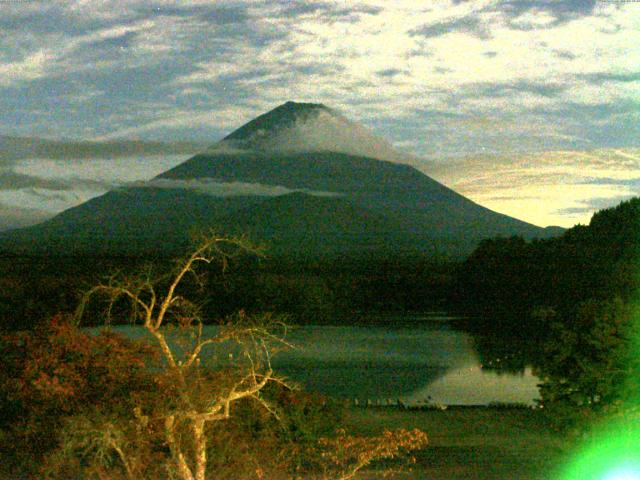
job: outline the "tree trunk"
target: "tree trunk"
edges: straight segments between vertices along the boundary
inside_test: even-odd
[[[172,414],[165,419],[165,433],[168,444],[180,476],[182,480],[194,480],[193,474],[186,461],[185,457],[175,439],[174,432],[175,417]]]
[[[206,449],[206,438],[204,430],[205,424],[204,419],[198,418],[193,421],[193,426],[195,449],[195,461],[196,465],[195,480],[205,480],[207,462]]]

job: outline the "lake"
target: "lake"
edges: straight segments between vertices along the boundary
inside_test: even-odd
[[[468,334],[455,328],[448,317],[426,316],[413,316],[409,320],[405,317],[387,318],[388,324],[399,326],[299,326],[289,332],[287,339],[296,349],[278,353],[273,359],[274,370],[310,390],[341,398],[356,399],[360,402],[385,403],[390,400],[394,403],[399,399],[408,405],[418,405],[429,402],[446,405],[482,405],[492,403],[514,403],[534,405],[539,396],[537,385],[539,381],[529,366],[516,373],[483,368],[473,338]],[[132,336],[132,327],[114,327]],[[216,327],[204,327],[212,333]]]
[[[450,326],[446,321],[431,321],[427,318],[422,322],[396,327],[309,326],[297,328],[288,338],[299,349],[280,353],[274,359],[274,369],[303,384],[306,389],[338,397],[385,403],[389,398],[393,402],[400,398],[405,404],[438,403],[448,405],[475,405],[495,402],[534,405],[539,396],[537,385],[539,381],[528,367],[519,373],[509,373],[483,368],[471,336]]]

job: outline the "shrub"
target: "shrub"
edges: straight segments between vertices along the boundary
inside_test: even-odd
[[[541,357],[538,374],[542,381],[540,388],[542,405],[565,427],[577,427],[590,424],[598,417],[609,413],[612,408],[617,408],[627,399],[637,397],[638,358],[634,351],[635,326],[630,305],[617,298],[609,300],[588,300],[577,306],[573,315],[568,318],[562,318],[554,312],[549,313],[550,335],[544,345],[544,353]]]
[[[149,345],[133,341],[107,331],[94,335],[81,331],[66,318],[56,317],[36,331],[7,334],[1,339],[0,350],[3,360],[3,367],[0,371],[0,427],[5,434],[0,438],[4,467],[25,468],[40,461],[60,444],[59,432],[67,418],[84,414],[91,409],[124,412],[131,408],[135,398],[153,387],[147,364],[157,356]]]
[[[151,267],[132,277],[112,277],[88,291],[75,317],[81,319],[88,301],[101,294],[107,299],[107,313],[127,311],[123,299],[130,302],[132,320],[150,336],[148,342],[135,342],[108,331],[93,336],[61,318],[55,318],[45,330],[8,336],[0,351],[8,361],[0,380],[3,448],[11,453],[13,473],[39,474],[45,478],[158,479],[204,480],[211,477],[241,479],[314,478],[349,479],[376,458],[389,458],[426,445],[425,433],[400,431],[369,439],[352,437],[339,428],[335,405],[323,398],[294,392],[285,380],[275,375],[271,367],[271,355],[287,345],[281,321],[269,314],[248,317],[242,310],[207,335],[196,303],[185,297],[182,282],[187,276],[200,280],[195,267],[220,259],[224,265],[229,257],[248,248],[242,241],[209,236],[167,274],[155,275]]]

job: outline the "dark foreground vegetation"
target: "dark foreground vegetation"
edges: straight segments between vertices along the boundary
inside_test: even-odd
[[[230,259],[253,248],[244,242],[211,236],[201,240],[193,251],[164,272],[152,264],[134,274],[114,275],[85,292],[73,316],[60,315],[29,330],[4,334],[0,350],[4,362],[0,377],[0,449],[2,453],[2,474],[10,478],[36,478],[157,479],[204,480],[208,478],[251,479],[350,479],[373,461],[394,459],[427,445],[426,433],[418,430],[385,430],[381,435],[367,437],[350,435],[341,424],[341,409],[332,401],[299,392],[271,368],[271,356],[280,349],[287,348],[285,324],[272,314],[250,315],[242,310],[220,322],[217,332],[208,336],[203,333],[201,307],[187,295],[201,288],[204,278],[197,267],[221,262],[224,269]],[[149,335],[150,341],[133,341],[108,331],[95,335],[77,328],[86,317],[105,322],[126,317]],[[379,467],[384,471],[399,467],[393,464]]]
[[[578,427],[592,424],[599,417],[633,411],[640,395],[640,320],[638,307],[640,279],[640,199],[635,198],[616,207],[596,213],[588,226],[576,226],[557,238],[528,242],[516,237],[484,241],[461,266],[454,295],[456,306],[473,317],[466,325],[478,333],[478,347],[489,357],[496,339],[502,339],[502,357],[513,360],[511,367],[519,368],[524,363],[532,363],[542,381],[541,392],[543,406],[553,413],[560,425]],[[490,336],[494,342],[485,341]]]
[[[156,312],[177,270],[157,268],[169,264],[168,258],[79,257],[2,257],[0,281],[0,351],[4,362],[0,377],[0,445],[4,475],[59,478],[203,478],[347,478],[374,459],[390,457],[425,446],[425,434],[409,429],[385,433],[380,426],[410,427],[407,418],[423,419],[435,446],[447,428],[467,422],[470,430],[484,414],[488,423],[518,417],[523,432],[531,433],[544,424],[542,437],[531,438],[532,455],[552,447],[558,438],[546,430],[549,425],[562,434],[583,434],[602,418],[622,417],[628,425],[637,425],[640,393],[640,328],[637,307],[640,277],[640,198],[595,214],[589,226],[576,226],[557,238],[529,242],[517,237],[486,240],[462,263],[439,262],[416,256],[325,259],[260,258],[245,251],[217,251],[219,262],[199,262],[199,275],[185,275],[166,320],[146,319],[146,308]],[[473,334],[485,367],[518,372],[532,364],[541,381],[541,409],[521,415],[495,410],[478,410],[474,413],[424,412],[386,413],[363,418],[375,411],[350,411],[335,402],[295,390],[270,369],[270,354],[286,345],[281,323],[364,323],[372,312],[422,312],[430,310],[447,310],[466,314],[461,324]],[[141,328],[171,324],[185,341],[171,362],[160,341],[151,346],[106,333],[90,336],[78,328],[73,312],[83,304],[82,326],[130,322],[132,312]],[[474,450],[464,443],[417,451],[418,469],[428,478],[468,478],[474,456],[490,459],[493,446]],[[519,452],[513,457],[514,469],[504,466],[504,478],[548,478],[531,472],[548,468],[542,454],[518,475]],[[235,350],[219,352],[215,368],[207,367],[201,342],[235,344]],[[225,332],[221,338],[201,338],[200,322],[219,323]],[[515,427],[494,443],[504,449],[519,435]],[[479,468],[476,478],[491,478],[491,467]],[[377,469],[395,469],[398,464],[388,460]],[[98,285],[87,303],[81,293]],[[363,428],[345,431],[355,420]]]

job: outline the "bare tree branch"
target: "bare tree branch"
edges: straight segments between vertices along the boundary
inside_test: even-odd
[[[243,325],[248,320],[242,311],[238,317],[238,322],[230,322],[208,338],[203,338],[203,324],[199,317],[199,309],[193,302],[179,294],[178,290],[186,275],[193,274],[197,283],[201,284],[202,280],[197,271],[197,265],[220,261],[224,271],[230,259],[243,253],[261,254],[259,250],[245,240],[210,235],[203,238],[196,248],[182,260],[178,261],[172,274],[154,277],[150,267],[138,276],[120,278],[115,276],[106,283],[95,286],[85,293],[76,312],[76,319],[81,320],[88,303],[93,296],[102,295],[107,296],[109,315],[119,297],[127,298],[131,303],[131,309],[134,319],[142,318],[143,327],[151,334],[165,359],[168,370],[177,381],[178,395],[177,403],[172,407],[172,413],[165,417],[164,431],[167,444],[181,480],[204,480],[207,460],[205,427],[208,422],[224,420],[230,417],[231,404],[245,398],[252,398],[277,417],[275,410],[258,394],[270,381],[285,385],[285,380],[274,377],[271,365],[271,346],[291,347],[282,336],[275,335],[271,330],[277,327],[286,332],[286,328],[282,322],[275,322],[268,315],[258,319],[255,324]],[[198,398],[198,383],[201,379],[199,369],[193,367],[199,364],[205,346],[216,344],[220,345],[232,341],[241,348],[246,365],[238,364],[239,370],[247,373],[226,388],[221,384],[213,402],[204,404]],[[171,313],[171,319],[177,320],[185,328],[196,331],[192,346],[182,354],[183,361],[178,361],[177,352],[167,338],[165,328]],[[183,426],[188,424],[192,435],[193,450],[183,449],[176,433],[178,422]]]

